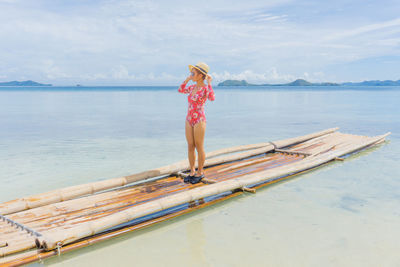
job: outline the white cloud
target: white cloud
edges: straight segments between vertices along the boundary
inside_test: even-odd
[[[130,75],[128,70],[125,66],[121,65],[120,65],[112,71],[112,77],[116,79],[125,80],[135,79],[135,75]]]
[[[109,78],[108,75],[101,73],[97,73],[93,74],[84,74],[79,76],[79,78],[87,81],[91,81],[106,80]]]
[[[256,21],[269,21],[276,20],[274,21],[278,20],[282,22],[285,17],[287,17],[287,15],[273,16],[269,14],[265,14],[267,15],[261,15],[257,17]]]
[[[70,75],[65,73],[59,68],[61,67],[56,66],[53,60],[49,59],[45,60],[43,60],[41,66],[39,65],[40,69],[41,67],[42,72],[45,76],[46,77],[51,80],[54,80],[62,78],[69,78],[72,76]]]
[[[187,64],[203,61],[208,63],[216,77],[237,77],[256,82],[285,82],[298,78],[323,79],[315,74],[330,66],[344,64],[371,57],[398,55],[400,19],[382,19],[368,16],[368,21],[355,19],[356,13],[346,17],[328,17],[320,16],[312,23],[304,22],[310,14],[294,13],[296,5],[301,5],[300,1],[270,1],[266,2],[251,0],[230,5],[230,1],[218,0],[213,2],[212,8],[199,8],[198,2],[187,2],[183,5],[175,1],[92,1],[74,7],[79,1],[59,3],[42,1],[22,2],[0,0],[0,51],[2,58],[0,65],[0,74],[17,79],[24,76],[34,79],[48,79],[54,82],[76,80],[82,83],[96,81],[123,82],[160,82],[171,83],[187,74]],[[308,7],[324,9],[324,4],[310,1]],[[48,8],[46,4],[58,5],[56,10]]]
[[[400,32],[400,28],[395,26],[400,26],[400,18],[396,18],[398,19],[389,20],[377,23],[366,25],[352,29],[342,31],[335,34],[330,35],[325,38],[327,40],[332,40],[336,39],[347,38],[358,35],[366,33],[369,33],[373,31],[381,30],[392,27],[396,27],[397,28],[393,28],[398,32]]]
[[[315,72],[311,74],[304,72],[301,76],[296,76],[289,74],[283,74],[278,72],[276,68],[271,68],[265,72],[259,73],[255,72],[251,70],[246,70],[242,72],[236,74],[225,71],[221,73],[217,73],[213,72],[212,75],[216,83],[221,82],[228,79],[235,80],[245,80],[250,83],[267,83],[271,84],[292,82],[296,79],[301,78],[314,82],[324,81],[325,76],[323,72]]]

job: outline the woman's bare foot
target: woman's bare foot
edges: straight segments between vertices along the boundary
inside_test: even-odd
[[[199,170],[197,171],[195,176],[199,176],[204,175],[204,170],[200,171]]]

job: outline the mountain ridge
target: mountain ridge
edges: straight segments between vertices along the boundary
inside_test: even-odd
[[[314,83],[309,82],[303,79],[298,79],[292,82],[283,84],[253,84],[249,83],[245,80],[226,80],[218,84],[218,86],[400,86],[400,80],[397,81],[387,80],[382,81],[378,80],[374,80],[359,82],[354,82],[334,83],[330,82]]]
[[[52,84],[43,84],[30,80],[26,80],[28,81],[16,81],[4,82],[0,82],[0,86],[52,86]]]

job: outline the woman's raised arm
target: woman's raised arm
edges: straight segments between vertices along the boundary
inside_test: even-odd
[[[207,74],[206,79],[208,84],[207,89],[207,97],[210,101],[214,101],[215,99],[215,95],[213,89],[211,85],[212,78],[211,75]]]
[[[183,83],[182,83],[178,89],[178,92],[186,94],[189,93],[189,87],[188,85],[187,87],[185,82]]]
[[[212,84],[208,84],[207,89],[207,96],[208,100],[213,101],[215,100],[215,94],[211,85]]]
[[[186,85],[190,79],[190,77],[188,77],[180,86],[178,89],[178,92],[186,94],[190,92],[190,90],[189,86],[186,86]]]

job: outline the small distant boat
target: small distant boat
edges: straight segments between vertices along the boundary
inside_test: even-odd
[[[236,196],[245,192],[255,193],[256,189],[288,178],[332,161],[341,160],[350,154],[384,142],[389,133],[373,137],[348,134],[338,132],[338,127],[298,137],[270,142],[232,147],[211,152],[206,155],[205,170],[206,179],[196,185],[182,182],[189,169],[187,159],[164,167],[127,176],[65,188],[14,200],[0,204],[0,264],[9,265],[22,265],[83,247],[158,223]]]

